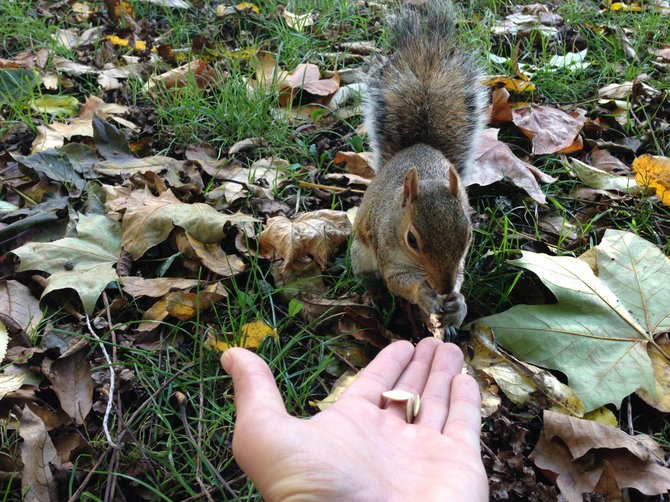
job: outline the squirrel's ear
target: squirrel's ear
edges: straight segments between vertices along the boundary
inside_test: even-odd
[[[453,168],[449,168],[449,189],[452,195],[456,197],[458,197],[458,189],[459,181],[458,176]]]
[[[405,176],[403,184],[403,199],[402,204],[403,208],[408,202],[413,202],[418,197],[419,187],[419,183],[418,172],[416,167],[412,167]]]

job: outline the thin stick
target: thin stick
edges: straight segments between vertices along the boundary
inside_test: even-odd
[[[363,190],[354,189],[335,186],[318,184],[304,181],[298,181],[298,186],[304,188],[308,188],[319,189],[327,191],[340,192],[349,191],[353,193],[359,194],[363,194],[366,192]]]
[[[103,420],[103,427],[108,444],[114,448],[118,448],[118,445],[113,441],[109,430],[108,423],[112,408],[115,385],[115,373],[112,362],[104,344],[98,335],[96,334],[91,325],[89,316],[87,314],[85,318],[90,333],[99,343],[106,361],[109,367],[110,377],[110,386],[107,404]]]

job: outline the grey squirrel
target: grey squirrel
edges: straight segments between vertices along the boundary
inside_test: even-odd
[[[466,315],[466,304],[460,290],[463,280],[464,264],[471,240],[471,207],[460,176],[472,166],[474,145],[486,121],[487,94],[480,82],[480,73],[474,61],[456,45],[454,38],[454,15],[451,3],[443,0],[429,0],[424,5],[414,8],[407,7],[390,20],[391,52],[386,59],[372,68],[367,78],[367,94],[365,98],[365,124],[374,156],[373,165],[376,175],[363,197],[354,226],[354,240],[351,247],[352,267],[355,274],[369,278],[381,278],[391,292],[418,306],[427,325],[436,337],[451,338]]]

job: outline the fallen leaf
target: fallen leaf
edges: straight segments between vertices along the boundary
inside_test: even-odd
[[[494,380],[500,388],[511,401],[518,405],[525,404],[532,400],[538,407],[543,408],[549,406],[551,410],[580,417],[584,415],[584,405],[576,394],[573,389],[563,384],[549,372],[515,358],[505,353],[501,352],[495,344],[492,331],[481,323],[475,322],[470,327],[470,333],[472,348],[472,356],[469,360],[469,365],[480,374],[483,373]]]
[[[23,407],[20,421],[19,434],[23,440],[21,447],[21,460],[23,464],[23,470],[21,478],[21,488],[23,500],[27,502],[58,502],[57,482],[52,472],[52,466],[57,469],[61,466],[57,452],[48,434],[43,421],[26,406]]]
[[[590,411],[608,403],[620,406],[622,398],[641,388],[652,394],[655,384],[652,366],[646,348],[649,341],[659,334],[670,330],[670,283],[665,278],[670,276],[670,261],[657,247],[630,233],[608,229],[597,249],[599,277],[595,276],[586,261],[566,256],[555,257],[523,251],[521,259],[509,262],[534,272],[559,300],[556,305],[519,305],[502,313],[481,319],[483,323],[493,328],[497,342],[509,350],[519,359],[560,371],[567,375],[569,383]]]
[[[298,32],[302,32],[308,27],[314,25],[314,20],[311,15],[311,13],[301,14],[296,14],[289,11],[285,9],[283,9],[282,15],[288,27],[293,29]]]
[[[32,145],[31,153],[36,153],[50,148],[63,146],[65,139],[70,139],[74,136],[94,137],[93,122],[94,115],[97,115],[104,119],[110,117],[119,120],[118,116],[127,113],[128,108],[124,106],[116,104],[109,104],[94,96],[89,96],[81,110],[80,116],[68,123],[55,122],[48,125],[42,125],[37,127],[38,134]],[[127,126],[138,127],[126,120],[123,125]]]
[[[356,379],[358,374],[351,371],[345,371],[334,383],[330,393],[324,399],[316,401],[310,401],[309,405],[318,407],[321,412],[333,405],[342,395]]]
[[[140,158],[128,157],[123,157],[112,160],[103,161],[95,164],[94,169],[99,173],[112,176],[125,174],[144,173],[149,171],[159,173],[166,171],[171,172],[180,170],[183,166],[185,162],[169,157],[156,155],[154,156]]]
[[[335,155],[333,162],[335,164],[345,163],[348,171],[353,174],[361,176],[369,179],[373,178],[375,174],[372,166],[374,155],[372,152],[360,152],[338,151]]]
[[[489,124],[496,126],[512,121],[512,110],[508,100],[510,95],[505,87],[495,89],[492,93],[492,103],[489,108]]]
[[[650,344],[647,349],[648,354],[652,363],[655,381],[655,393],[650,393],[642,389],[637,389],[636,394],[651,406],[664,413],[670,413],[670,365],[666,356],[670,353],[670,341],[667,334],[656,338],[654,344]]]
[[[474,168],[465,172],[463,178],[465,186],[476,184],[483,186],[489,185],[500,180],[507,179],[528,193],[533,199],[542,204],[546,203],[546,198],[538,184],[538,180],[549,184],[555,180],[530,164],[516,157],[508,145],[498,140],[498,129],[490,128],[483,131],[475,147],[474,162]]]
[[[10,375],[0,374],[0,400],[2,400],[6,395],[19,389],[20,389],[24,382],[25,375],[20,373]],[[0,362],[4,357],[3,352],[4,351],[0,350]],[[2,337],[2,324],[0,320],[0,338]],[[0,339],[0,349],[2,349],[2,340]]]
[[[153,297],[161,297],[174,290],[190,290],[196,287],[199,282],[197,279],[175,278],[147,278],[132,276],[126,276],[119,279],[124,292],[134,297],[144,296]]]
[[[569,114],[563,111],[551,107],[534,105],[513,109],[513,121],[532,142],[533,155],[548,154],[564,151],[574,151],[573,145],[586,121],[585,110],[577,110]]]
[[[170,89],[183,87],[187,85],[190,79],[194,79],[199,88],[203,88],[210,83],[219,80],[219,77],[215,70],[208,65],[207,61],[198,59],[186,64],[168,71],[162,74],[152,76],[142,88],[146,91],[153,91],[159,89]]]
[[[261,320],[258,320],[243,324],[240,330],[240,338],[238,343],[230,343],[218,336],[214,335],[212,331],[208,331],[206,343],[209,347],[220,352],[224,352],[231,347],[243,347],[249,349],[253,349],[258,348],[262,340],[269,336],[277,340],[279,340],[276,330]]]
[[[299,214],[292,221],[282,215],[268,220],[266,227],[259,236],[262,257],[271,257],[276,254],[285,260],[281,268],[286,271],[302,259],[309,256],[324,270],[329,256],[343,243],[347,240],[351,233],[351,225],[345,211],[320,210],[311,212]]]
[[[647,188],[655,189],[658,196],[664,204],[670,206],[670,158],[645,154],[634,160],[632,167],[637,183],[641,186]]]
[[[219,242],[224,236],[224,225],[257,221],[253,217],[238,213],[228,215],[220,213],[207,204],[201,203],[188,204],[181,202],[169,189],[156,197],[148,191],[131,191],[125,188],[107,187],[111,196],[116,198],[107,201],[107,206],[111,211],[122,213],[123,247],[136,260],[145,254],[147,250],[164,241],[175,226],[183,228],[186,232],[202,242],[209,243]]]
[[[538,467],[544,471],[548,471],[556,477],[556,484],[569,502],[581,502],[583,493],[600,493],[632,487],[647,495],[658,495],[670,489],[670,469],[660,465],[664,459],[663,450],[651,437],[641,434],[630,436],[618,429],[592,421],[580,419],[556,413],[544,411],[544,429],[536,446],[530,457]]]
[[[68,237],[49,243],[32,242],[12,251],[21,261],[17,271],[40,270],[50,273],[46,286],[42,294],[42,298],[52,291],[68,288],[74,289],[80,297],[86,313],[91,314],[94,310],[97,299],[108,284],[118,279],[114,266],[119,259],[121,251],[121,228],[119,223],[102,215],[89,216],[80,214],[77,226],[77,237]]]
[[[188,240],[193,250],[204,266],[213,272],[223,277],[228,278],[243,272],[246,268],[244,261],[236,255],[227,254],[223,251],[218,243],[211,243],[207,244],[197,240],[192,235],[187,235]]]
[[[71,354],[51,362],[47,370],[47,374],[52,383],[52,388],[58,397],[61,407],[74,421],[76,425],[82,425],[91,409],[93,402],[93,383],[91,370],[87,355],[87,350],[79,350]]]
[[[17,327],[30,334],[38,326],[41,321],[43,316],[39,306],[39,302],[32,294],[29,288],[17,281],[13,280],[8,280],[0,283],[0,305],[3,306],[0,315],[0,320],[4,317],[9,318]],[[8,342],[6,330],[4,340],[2,331],[0,328],[0,363],[4,357],[3,342],[5,350]]]
[[[609,84],[605,86],[598,90],[598,97],[602,99],[625,100],[629,97],[632,92],[633,88],[633,84],[632,80],[627,82],[619,83],[615,83]]]
[[[535,91],[535,85],[530,82],[526,76],[523,75],[519,77],[497,76],[489,76],[483,80],[482,84],[489,87],[496,88],[503,87],[509,91],[518,93]]]
[[[69,117],[77,115],[79,113],[80,107],[79,101],[73,96],[61,95],[44,95],[31,101],[31,106],[36,112],[54,116]]]
[[[622,193],[633,194],[637,194],[641,192],[640,188],[635,182],[635,178],[627,176],[622,176],[614,175],[585,163],[575,158],[571,158],[570,170],[577,175],[584,184],[592,188],[602,190],[615,190]]]

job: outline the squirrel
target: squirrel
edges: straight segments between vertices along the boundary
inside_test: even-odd
[[[463,280],[465,259],[471,242],[471,208],[461,177],[465,171],[472,168],[474,146],[485,124],[488,97],[481,82],[481,73],[471,57],[455,44],[453,6],[446,0],[431,0],[418,8],[408,7],[390,19],[391,54],[383,61],[372,67],[366,79],[367,90],[364,99],[365,126],[373,152],[373,168],[376,173],[363,198],[356,217],[351,253],[353,272],[364,279],[382,279],[389,291],[419,307],[424,321],[436,337],[452,339],[467,314],[466,303],[460,291]]]

